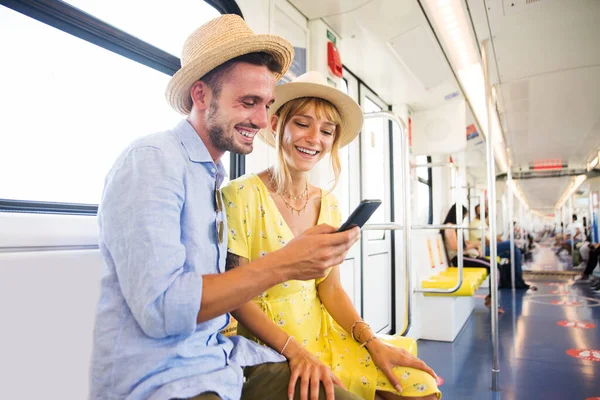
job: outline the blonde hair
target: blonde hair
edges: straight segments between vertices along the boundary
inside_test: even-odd
[[[334,175],[333,185],[328,192],[329,193],[335,188],[338,182],[341,171],[341,165],[339,155],[339,140],[341,136],[341,117],[335,106],[325,99],[314,97],[303,97],[288,101],[274,114],[278,116],[277,126],[275,132],[275,147],[277,155],[277,160],[274,169],[273,178],[277,193],[282,194],[288,191],[291,184],[291,175],[287,166],[283,152],[282,140],[286,124],[290,121],[293,116],[306,112],[313,106],[317,119],[325,118],[335,124],[334,141],[331,150],[331,165]]]

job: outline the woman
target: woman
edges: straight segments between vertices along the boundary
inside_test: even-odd
[[[466,268],[485,268],[489,276],[490,270],[490,262],[484,258],[480,257],[481,251],[480,242],[471,242],[464,240],[462,245],[465,252],[463,256],[463,266]],[[456,229],[442,229],[440,232],[443,239],[450,264],[454,266],[458,266],[458,238]],[[462,206],[462,219],[457,222],[456,213],[456,203],[450,209],[443,223],[445,225],[455,225],[462,222],[467,215],[467,211],[466,207]],[[491,302],[491,297],[489,293],[485,299],[485,303],[486,307],[490,308]],[[499,314],[504,312],[500,307],[498,309]]]
[[[261,133],[261,138],[277,149],[276,165],[258,174],[251,174],[233,181],[222,190],[227,212],[229,229],[228,268],[235,267],[275,250],[317,224],[341,225],[341,216],[336,198],[331,193],[309,184],[307,175],[325,155],[330,154],[336,184],[340,173],[339,149],[352,141],[362,127],[362,110],[350,97],[328,85],[325,78],[316,72],[310,72],[275,88],[276,101],[271,108],[271,130]],[[435,374],[427,365],[397,345],[406,339],[399,337],[379,338],[359,316],[341,285],[339,267],[335,266],[324,278],[311,281],[290,281],[272,288],[231,314],[240,322],[238,333],[268,345],[288,358],[291,370],[291,378],[288,393],[292,398],[296,384],[300,379],[301,397],[306,398],[310,386],[311,398],[315,398],[321,382],[330,399],[333,384],[341,385],[364,399],[401,399],[405,398],[438,399],[440,394],[435,382]]]

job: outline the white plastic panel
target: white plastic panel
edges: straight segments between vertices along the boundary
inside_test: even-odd
[[[366,256],[366,262],[363,268],[363,281],[364,287],[363,291],[364,313],[363,317],[372,327],[374,331],[379,332],[383,330],[388,331],[391,326],[391,307],[392,303],[391,298],[391,271],[389,259],[389,253]]]
[[[2,318],[2,340],[0,344],[3,365],[10,367],[0,386],[0,398],[5,399],[21,398],[36,399],[48,398],[87,399],[95,312],[99,294],[102,266],[99,251],[83,251],[70,251],[0,254],[0,314]]]
[[[85,246],[98,245],[98,229],[96,216],[55,215],[41,214],[0,213],[0,249],[8,247],[38,247],[61,246]]]
[[[466,129],[465,104],[464,100],[458,98],[446,102],[444,105],[428,111],[417,111],[412,114],[412,148],[413,154],[421,154],[425,155],[440,154],[446,154],[463,150],[466,148]]]

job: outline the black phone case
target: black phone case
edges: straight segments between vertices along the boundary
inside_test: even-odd
[[[340,227],[337,232],[342,232],[351,228],[354,226],[362,227],[381,204],[381,200],[363,200],[344,223]]]

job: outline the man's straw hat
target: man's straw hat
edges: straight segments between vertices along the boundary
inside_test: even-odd
[[[315,97],[325,99],[335,106],[341,117],[341,136],[339,140],[339,149],[352,142],[359,133],[362,128],[363,122],[363,112],[359,105],[349,96],[337,89],[329,85],[325,77],[317,71],[309,71],[288,83],[279,85],[275,87],[275,100],[269,110],[269,118],[274,114],[286,103],[295,99],[307,97]],[[270,127],[260,131],[260,137],[268,144],[273,147],[275,146],[275,139]]]
[[[282,74],[276,74],[276,80],[286,73],[292,63],[294,51],[292,45],[283,38],[272,35],[255,35],[240,16],[232,14],[227,14],[214,19],[195,30],[186,40],[183,47],[181,61],[182,66],[171,79],[166,90],[167,102],[177,111],[183,114],[189,114],[192,106],[190,95],[190,90],[193,83],[218,66],[232,59],[245,54],[256,52],[264,52],[270,54],[279,62],[283,69]]]

